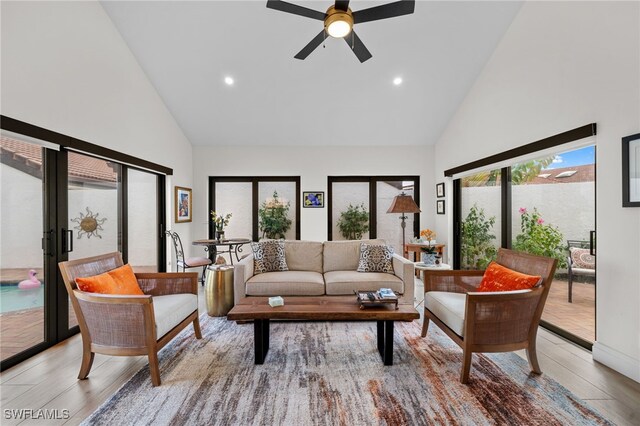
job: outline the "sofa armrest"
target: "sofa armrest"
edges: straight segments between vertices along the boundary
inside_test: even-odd
[[[249,254],[234,265],[234,303],[237,304],[240,300],[246,296],[246,283],[254,274],[254,258],[253,254]]]
[[[392,260],[393,264],[394,274],[403,281],[403,294],[400,300],[406,303],[414,303],[415,283],[414,274],[415,276],[415,267],[414,263],[397,254],[394,254]]]

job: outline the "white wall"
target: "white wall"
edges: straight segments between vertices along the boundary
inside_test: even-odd
[[[435,213],[435,193],[432,168],[433,148],[409,146],[397,147],[296,147],[290,146],[268,147],[261,146],[245,147],[210,147],[194,146],[194,238],[207,238],[208,176],[301,176],[301,191],[324,191],[327,197],[327,176],[388,175],[421,175],[421,227],[433,226]],[[301,239],[323,241],[327,239],[327,222],[328,208],[325,203],[325,208],[301,208]]]
[[[99,3],[84,2],[1,2],[1,114],[173,168],[175,176],[168,180],[168,200],[173,198],[172,185],[192,187],[192,150],[189,142],[169,112]],[[172,224],[185,240],[191,240],[191,224]],[[173,211],[168,211],[168,220],[172,223]]]
[[[594,346],[594,358],[640,382],[640,208],[621,208],[621,137],[640,132],[640,2],[526,2],[436,146],[436,180],[442,180],[443,170],[593,122],[598,124],[597,149],[597,220],[598,242],[597,275],[597,341]],[[451,217],[437,220],[440,233],[451,232]]]

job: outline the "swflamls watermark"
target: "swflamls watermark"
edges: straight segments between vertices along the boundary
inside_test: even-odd
[[[68,409],[3,409],[3,415],[5,420],[65,420],[70,418],[70,413]]]

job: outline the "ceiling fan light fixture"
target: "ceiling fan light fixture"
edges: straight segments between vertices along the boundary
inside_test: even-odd
[[[346,11],[336,10],[334,6],[331,6],[327,12],[327,16],[324,23],[326,32],[332,37],[337,38],[343,38],[351,32],[354,22],[350,8]]]

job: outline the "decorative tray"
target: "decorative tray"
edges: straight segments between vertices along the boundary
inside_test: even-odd
[[[357,297],[357,301],[360,305],[360,309],[363,309],[367,307],[373,307],[387,305],[395,305],[395,309],[398,309],[398,295],[396,292],[394,298],[386,297],[382,297],[375,291],[354,291]],[[368,296],[371,294],[372,298]]]

